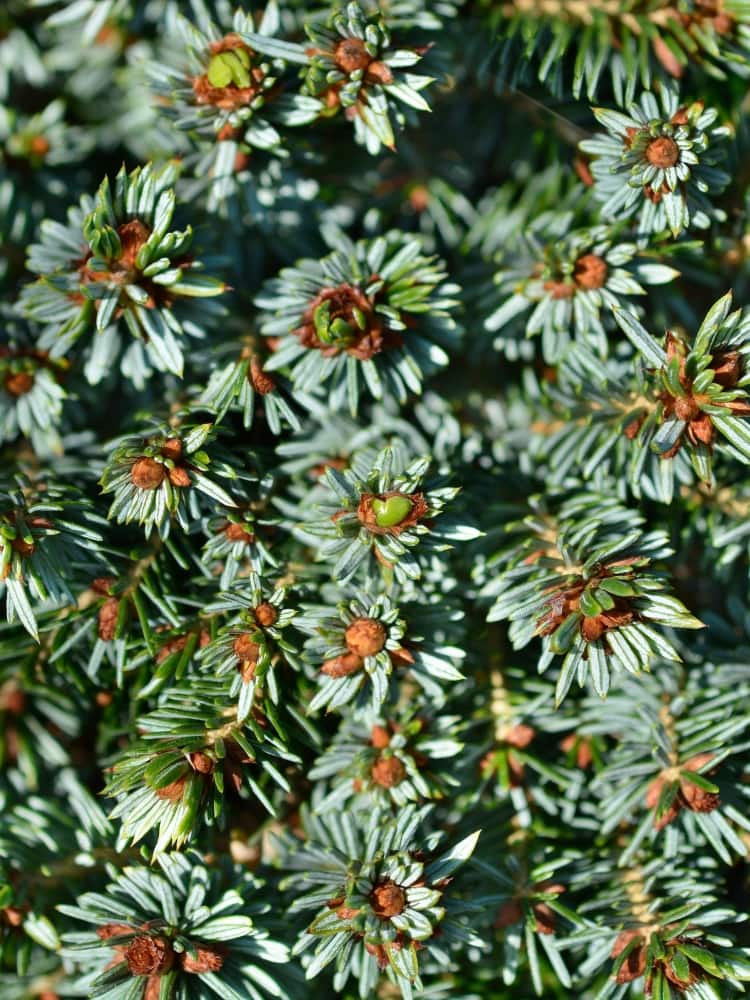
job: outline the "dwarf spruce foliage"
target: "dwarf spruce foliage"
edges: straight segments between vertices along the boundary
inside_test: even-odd
[[[750,173],[750,4],[743,0],[12,0],[0,5],[0,946],[0,1000],[387,1000],[569,1000],[732,1000],[750,989]]]

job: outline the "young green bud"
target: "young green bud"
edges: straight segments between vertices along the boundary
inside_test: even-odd
[[[413,503],[408,497],[400,495],[394,495],[384,500],[376,499],[372,500],[372,508],[375,514],[376,523],[379,527],[386,528],[393,527],[399,524],[408,516],[412,509]]]

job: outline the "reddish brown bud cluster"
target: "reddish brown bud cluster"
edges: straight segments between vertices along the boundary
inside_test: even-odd
[[[673,447],[661,454],[661,459],[669,459],[676,455],[685,439],[694,446],[705,445],[710,449],[713,445],[715,430],[710,414],[701,408],[702,403],[721,406],[738,416],[750,416],[750,403],[741,399],[724,401],[713,399],[708,396],[694,393],[692,379],[688,378],[683,345],[669,332],[666,339],[666,351],[668,363],[679,357],[679,381],[684,390],[684,395],[675,396],[664,390],[657,397],[663,404],[663,420],[675,418],[686,422],[686,428]],[[725,389],[734,389],[742,374],[742,359],[738,351],[717,349],[712,359],[712,368],[714,372],[714,381]]]
[[[138,254],[151,235],[151,229],[139,219],[133,219],[116,227],[122,249],[120,256],[108,263],[108,270],[96,271],[91,269],[89,262],[93,254],[89,251],[79,265],[79,276],[82,284],[100,282],[122,286],[136,282],[147,291],[147,298],[143,306],[152,310],[158,303],[168,305],[171,299],[168,289],[155,283],[143,275],[137,265]],[[187,257],[182,261],[175,260],[175,264],[187,265]],[[122,311],[122,306],[118,306],[114,316],[119,316]]]
[[[555,300],[568,299],[573,297],[577,291],[584,291],[597,290],[605,285],[608,275],[608,265],[602,257],[592,253],[588,253],[580,256],[575,262],[571,281],[558,277],[545,281],[543,286],[545,291]]]
[[[135,460],[131,468],[130,476],[133,485],[142,490],[151,490],[159,488],[166,477],[174,487],[190,487],[191,481],[186,466],[182,461],[182,445],[179,439],[172,438],[165,441],[160,450],[161,457],[174,463],[170,468],[155,458],[143,456]]]
[[[625,984],[638,979],[645,974],[647,964],[648,934],[641,929],[629,929],[621,932],[617,937],[610,953],[611,957],[617,959],[633,942],[637,942],[629,952],[614,977],[617,984]],[[684,992],[703,978],[702,970],[697,964],[683,955],[687,962],[689,972],[688,979],[682,979],[674,970],[671,963],[672,956],[679,951],[679,944],[690,939],[677,937],[662,942],[663,957],[654,959],[650,973],[645,982],[645,996],[651,996],[654,974],[657,970],[661,971],[666,979],[680,992]]]
[[[374,308],[374,299],[367,296],[358,288],[347,283],[321,290],[311,301],[303,314],[301,325],[293,331],[303,346],[321,351],[324,356],[333,357],[343,350],[359,360],[367,360],[384,350],[401,346],[403,339],[400,333],[387,329]],[[354,333],[350,342],[344,347],[322,342],[315,331],[315,311],[324,303],[328,303],[330,322],[340,320],[348,324]],[[364,318],[364,328],[360,329],[356,313]]]
[[[647,808],[656,810],[663,791],[666,786],[677,783],[678,787],[677,792],[670,806],[659,816],[654,815],[654,827],[659,831],[675,820],[683,808],[693,812],[710,812],[718,808],[720,801],[719,794],[705,790],[694,783],[687,776],[681,775],[681,771],[699,772],[714,759],[712,753],[701,753],[692,757],[677,768],[670,768],[663,772],[649,784],[645,798]]]
[[[365,44],[361,39],[354,37],[341,39],[336,45],[332,54],[333,60],[338,68],[348,75],[358,71],[363,71],[365,83],[378,83],[384,86],[392,83],[394,78],[391,69],[384,63],[373,58],[367,50]],[[314,50],[316,54],[318,50]]]
[[[595,590],[603,579],[613,575],[613,570],[636,562],[635,556],[612,562],[601,568],[600,572],[588,580],[581,580],[563,590],[555,590],[548,599],[544,612],[537,621],[536,626],[537,634],[542,636],[551,635],[571,614],[580,613],[580,599],[585,589]],[[637,619],[635,612],[631,609],[627,598],[615,597],[613,607],[596,615],[590,616],[581,616],[580,631],[584,639],[589,642],[597,641],[608,631],[622,627]]]
[[[114,938],[130,938],[113,946],[116,956],[112,965],[125,962],[133,976],[148,976],[143,1000],[157,1000],[160,992],[160,977],[176,964],[185,972],[196,974],[217,971],[222,967],[227,951],[225,945],[215,944],[210,945],[194,944],[190,950],[179,953],[175,952],[169,939],[163,936],[147,933],[151,926],[147,923],[137,928],[124,924],[111,923],[100,926],[96,932],[102,941],[108,941]]]
[[[253,82],[249,86],[240,87],[233,83],[220,87],[213,87],[209,81],[207,74],[197,76],[191,81],[196,103],[200,105],[210,105],[225,110],[232,110],[249,105],[260,92],[265,75],[261,67],[250,67],[249,74]],[[252,57],[255,53],[237,34],[231,33],[211,44],[210,49],[212,55],[235,49],[244,49]]]

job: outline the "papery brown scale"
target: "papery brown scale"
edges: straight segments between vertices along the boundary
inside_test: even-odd
[[[173,803],[181,801],[185,792],[187,781],[187,776],[182,776],[167,785],[154,790],[155,795],[160,799],[168,800]]]
[[[274,379],[264,371],[262,363],[260,359],[256,354],[251,359],[248,375],[248,377],[254,389],[261,395],[267,395],[276,389],[276,383]]]
[[[363,660],[355,654],[350,652],[325,661],[321,669],[321,673],[334,678],[338,678],[350,675],[362,669],[364,665]]]
[[[109,641],[114,640],[120,607],[120,600],[115,597],[110,597],[103,603],[98,612],[98,624],[97,629],[99,638],[104,641]]]
[[[176,466],[168,470],[167,476],[172,486],[183,488],[187,488],[192,484],[187,470],[184,467]]]
[[[617,983],[624,984],[636,980],[644,974],[646,966],[646,945],[641,931],[637,929],[629,929],[621,932],[616,939],[609,956],[614,959],[618,958],[633,940],[640,939],[640,943],[631,951],[614,977]]]
[[[209,947],[200,945],[195,947],[193,955],[186,951],[179,955],[179,963],[183,971],[188,973],[199,974],[219,971],[223,966],[227,952],[226,948],[219,945]]]

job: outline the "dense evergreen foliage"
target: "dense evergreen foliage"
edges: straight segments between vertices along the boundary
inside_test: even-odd
[[[750,983],[750,615],[747,602],[750,541],[750,1],[738,0],[265,0],[8,0],[0,6],[0,599],[0,1000],[294,1000],[335,998],[730,1000]]]

